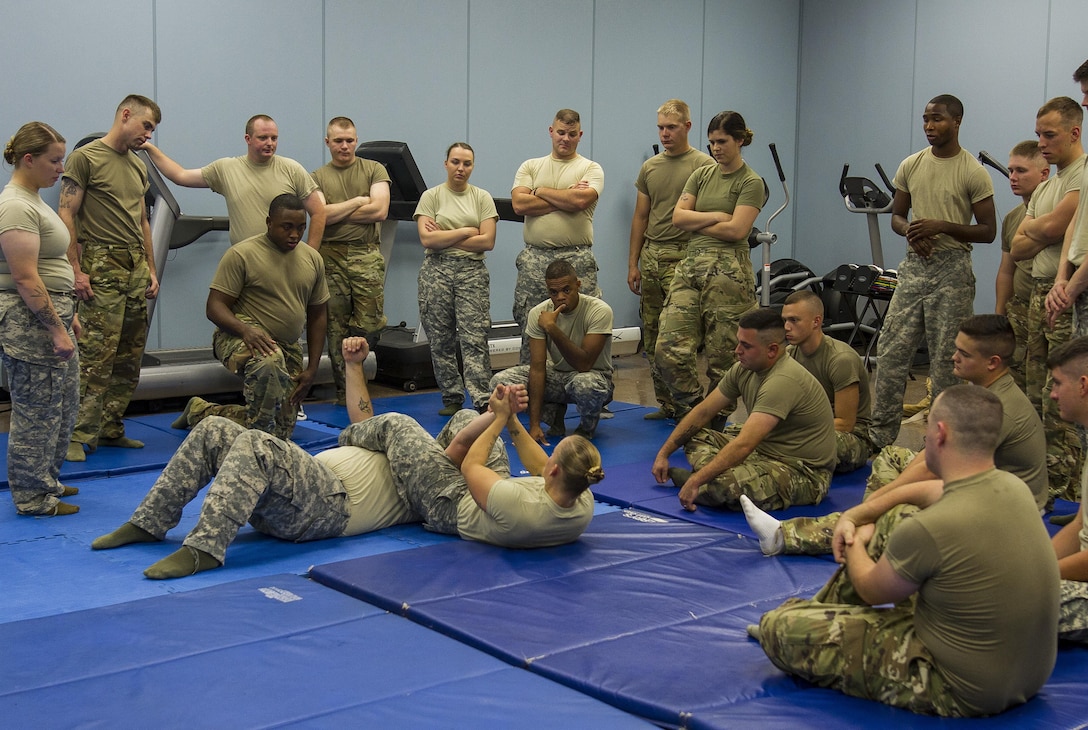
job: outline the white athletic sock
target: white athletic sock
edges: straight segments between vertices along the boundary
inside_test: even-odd
[[[767,557],[782,553],[784,549],[784,542],[779,520],[754,505],[750,498],[742,494],[740,500],[743,512],[750,527],[756,534],[759,540],[761,550]]]

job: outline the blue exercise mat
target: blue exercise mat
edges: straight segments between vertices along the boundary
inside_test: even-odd
[[[579,693],[513,667],[431,631],[293,575],[276,575],[102,608],[0,625],[6,661],[0,665],[0,713],[7,727],[71,727],[93,725],[132,727],[403,727],[647,727],[644,722]]]
[[[709,728],[806,725],[810,705],[819,726],[871,728],[874,720],[900,727],[927,727],[949,723],[813,687],[776,670],[744,628],[789,596],[811,596],[836,569],[826,561],[802,556],[763,558],[755,541],[723,531],[627,509],[597,517],[577,544],[552,549],[517,551],[456,543],[320,566],[310,572],[315,580],[404,615],[466,643],[658,723]],[[998,719],[1008,727],[1050,722],[1053,727],[1077,727],[1088,714],[1088,697],[1069,691],[1088,669],[1088,649],[1064,647],[1053,678],[1038,698]]]

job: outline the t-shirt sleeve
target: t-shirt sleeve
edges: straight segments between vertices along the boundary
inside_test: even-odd
[[[216,290],[235,298],[239,297],[243,290],[245,282],[245,266],[244,262],[234,249],[228,249],[221,260],[210,284],[210,289]]]
[[[971,194],[971,202],[974,204],[986,199],[994,196],[994,189],[991,176],[978,164],[972,164],[972,171],[969,182]]]
[[[744,182],[735,206],[747,205],[761,211],[766,197],[766,189],[764,181],[756,173],[747,178]]]
[[[908,518],[898,523],[889,538],[884,553],[896,573],[905,580],[921,585],[937,571],[940,553],[929,532],[916,519]]]
[[[223,175],[223,166],[225,158],[216,160],[201,168],[201,174],[204,181],[212,191],[217,193],[222,194]]]
[[[425,191],[421,196],[413,215],[413,219],[417,219],[421,216],[425,216],[435,220],[437,213],[437,197],[435,187]]]
[[[307,198],[315,190],[319,188],[316,182],[300,163],[293,161],[288,165],[292,182],[292,186],[295,190],[295,194],[302,199]]]
[[[735,365],[728,370],[719,382],[717,386],[719,392],[733,403],[737,401],[740,395],[739,380],[738,382],[739,366]]]
[[[829,376],[833,391],[838,392],[852,385],[860,383],[859,362],[847,353],[842,353],[834,356],[829,363]]]
[[[490,219],[495,219],[499,218],[493,198],[487,191],[480,189],[477,202],[479,219],[481,222]]]
[[[546,303],[543,303],[532,308],[527,316],[526,329],[526,334],[529,338],[542,340],[546,339],[546,334],[543,329],[539,326],[539,316]]]
[[[18,200],[6,200],[0,203],[0,233],[16,230],[40,234],[40,216],[31,207]]]
[[[689,194],[698,197],[699,191],[703,183],[705,172],[705,168],[700,168],[691,173],[684,186],[683,193]]]
[[[591,188],[595,190],[599,195],[604,191],[604,174],[602,166],[595,162],[590,162],[583,177],[587,182]]]
[[[515,175],[512,190],[519,187],[534,188],[534,172],[531,165],[532,161],[528,160],[521,164]]]
[[[645,195],[649,196],[648,186],[646,176],[645,164],[640,170],[635,182],[635,186],[637,190]]]
[[[308,306],[318,305],[327,302],[330,298],[330,293],[327,286],[327,282],[323,262],[319,257],[315,265],[317,277],[308,302]]]
[[[760,386],[758,390],[755,403],[749,410],[774,416],[781,420],[786,418],[795,407],[802,392],[800,386],[793,379],[777,375],[770,375]]]
[[[70,179],[85,191],[88,187],[90,168],[89,162],[85,154],[80,150],[75,150],[68,157],[65,163],[65,167],[63,176]]]
[[[595,307],[586,321],[586,334],[606,334],[611,335],[613,332],[613,311],[608,305],[602,302],[600,306]]]

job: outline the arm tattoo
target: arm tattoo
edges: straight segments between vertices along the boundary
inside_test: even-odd
[[[361,397],[360,398],[357,405],[361,412],[367,414],[372,413],[371,402]]]
[[[59,207],[64,208],[70,208],[71,196],[75,196],[80,189],[79,185],[69,178],[62,177],[61,192],[59,200]]]

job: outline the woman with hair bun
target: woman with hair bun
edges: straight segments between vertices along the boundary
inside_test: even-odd
[[[15,507],[20,515],[57,516],[77,513],[79,507],[59,500],[79,491],[57,481],[77,415],[79,400],[79,363],[76,339],[80,332],[75,306],[73,270],[67,257],[71,235],[59,216],[42,200],[39,190],[53,186],[62,174],[66,150],[65,139],[47,124],[34,122],[23,125],[4,147],[4,161],[15,168],[10,181],[0,193],[0,350],[8,379],[12,405],[8,449],[8,478]]]
[[[741,152],[754,138],[740,113],[725,110],[714,117],[708,126],[708,140],[716,164],[703,167],[692,173],[674,210],[673,225],[692,234],[685,258],[677,266],[662,313],[655,364],[672,393],[679,419],[704,398],[697,374],[696,353],[704,348],[711,387],[715,386],[735,361],[736,333],[739,317],[756,305],[755,282],[747,240],[766,198],[766,187],[761,177],[744,162]]]

